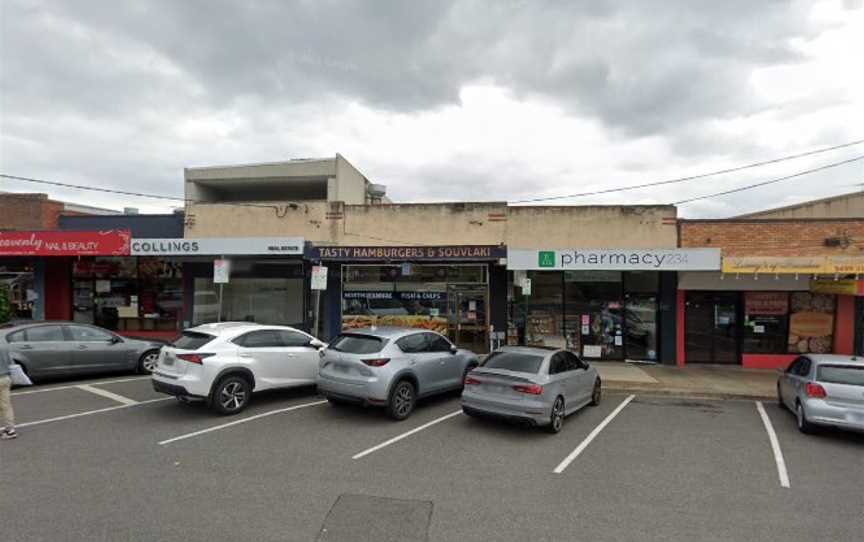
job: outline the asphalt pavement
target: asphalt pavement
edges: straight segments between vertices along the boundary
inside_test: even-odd
[[[792,415],[768,400],[762,405],[779,444],[780,458],[774,453],[755,401],[693,400],[635,394],[606,394],[601,404],[570,416],[558,436],[516,425],[470,418],[460,413],[458,393],[423,401],[410,419],[399,423],[389,420],[381,409],[330,406],[310,389],[265,393],[240,415],[220,418],[199,404],[185,405],[153,392],[148,379],[121,375],[92,380],[58,382],[12,392],[22,434],[18,440],[0,443],[0,540],[43,540],[201,540],[224,539],[311,541],[418,540],[444,541],[533,540],[860,540],[864,525],[864,436],[830,431],[812,437],[798,433]],[[780,464],[788,474],[789,488],[781,485]]]

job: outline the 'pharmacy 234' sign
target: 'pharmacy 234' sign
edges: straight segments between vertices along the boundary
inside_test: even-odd
[[[721,258],[720,249],[561,249],[553,250],[531,249],[508,249],[507,268],[513,270],[590,270],[675,271],[718,271],[721,267]]]

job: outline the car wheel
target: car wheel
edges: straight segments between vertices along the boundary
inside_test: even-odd
[[[799,401],[796,406],[796,416],[797,426],[800,431],[805,434],[811,434],[815,432],[815,427],[807,420],[805,411],[803,406]]]
[[[159,354],[159,350],[152,350],[144,353],[139,359],[137,369],[138,374],[152,374],[158,364]]]
[[[388,413],[391,418],[400,421],[409,417],[413,410],[416,402],[416,392],[412,383],[406,380],[401,380],[395,385],[391,391],[388,403]]]
[[[550,422],[546,427],[547,431],[554,434],[559,433],[563,426],[565,411],[563,398],[559,396],[556,399],[553,405],[550,415]]]
[[[251,386],[246,378],[238,376],[228,376],[219,381],[213,393],[211,399],[211,405],[219,414],[226,415],[230,415],[238,413],[245,409],[248,404],[251,393]]]
[[[591,398],[591,405],[596,406],[600,404],[602,397],[602,387],[600,378],[597,378],[594,385]]]
[[[777,386],[777,399],[778,405],[781,410],[786,410],[786,407],[782,397],[779,384]]]

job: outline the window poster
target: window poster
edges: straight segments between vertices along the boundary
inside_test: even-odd
[[[791,297],[791,312],[789,328],[788,347],[789,353],[831,353],[833,344],[833,334],[836,299],[834,295],[826,294],[817,294],[806,292],[794,292]]]

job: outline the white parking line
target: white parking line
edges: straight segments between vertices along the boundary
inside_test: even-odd
[[[79,413],[67,415],[46,419],[18,424],[15,427],[20,428],[75,418],[101,413],[128,408],[135,406],[143,405],[173,399],[170,397],[165,398],[160,398],[143,401],[130,405],[121,405]]]
[[[324,404],[328,402],[326,400],[322,400],[270,411],[264,413],[251,416],[238,420],[191,433],[175,437],[157,443],[163,446],[175,442],[230,427],[243,423],[269,416],[299,409]]]
[[[68,385],[58,386],[46,388],[39,388],[30,390],[13,392],[12,395],[16,396],[33,394],[76,388],[82,384],[72,384]],[[89,382],[88,385],[101,385],[126,382],[142,380],[152,378],[149,376],[142,376],[138,377],[134,377],[121,379]]]
[[[139,402],[115,393],[86,384],[81,385],[77,386],[77,388],[118,402],[125,405],[132,405],[137,404]]]
[[[757,401],[756,406],[765,427],[774,455],[781,487],[790,488],[790,483],[787,470],[781,449],[774,429],[772,423],[765,410],[762,402]]]
[[[553,471],[556,474],[560,474],[568,467],[571,462],[577,458],[598,435],[635,397],[635,395],[630,395],[614,410],[574,449]]]
[[[359,459],[374,452],[397,442],[429,427],[453,417],[462,414],[462,410],[459,410],[436,419],[413,429],[357,454],[352,457],[353,460]]]

